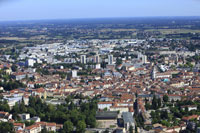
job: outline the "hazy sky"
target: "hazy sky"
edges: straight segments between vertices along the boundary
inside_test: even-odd
[[[200,0],[0,0],[0,20],[19,20],[42,19],[58,19],[81,18],[95,18],[116,17],[127,17],[150,16],[200,16]]]

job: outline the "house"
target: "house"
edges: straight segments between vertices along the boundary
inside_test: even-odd
[[[176,100],[180,101],[181,100],[181,96],[179,95],[174,94],[170,94],[169,96],[168,94],[169,100],[170,101],[178,101]]]
[[[63,125],[61,124],[52,123],[44,122],[36,122],[35,125],[37,125],[41,127],[41,130],[45,128],[48,130],[46,131],[51,131],[55,132],[58,131],[63,128]]]
[[[99,102],[98,105],[98,109],[102,110],[105,109],[110,109],[110,108],[113,104],[113,102]]]
[[[0,91],[4,91],[4,88],[2,87],[0,87]]]
[[[17,115],[21,118],[22,121],[26,121],[26,120],[30,119],[30,114],[27,114],[23,113],[25,114],[21,114]]]
[[[124,112],[128,112],[129,110],[129,106],[111,106],[109,110],[112,111],[117,111]]]
[[[17,80],[21,80],[25,78],[26,78],[26,73],[20,72],[16,73],[14,73],[12,74],[12,78],[13,78]]]
[[[25,128],[25,124],[23,123],[13,123],[13,124],[15,131],[18,131],[26,129]]]
[[[182,116],[182,120],[186,122],[187,124],[189,121],[190,120],[195,119],[199,120],[199,115],[193,115],[189,116],[185,117],[187,116],[183,117]]]
[[[39,119],[41,118],[36,116],[29,119],[31,121],[40,122],[41,120]]]
[[[183,81],[179,82],[174,81],[173,84],[172,82],[170,86],[178,88],[183,87],[186,85]]]
[[[21,72],[16,72],[12,74],[11,77],[17,80],[21,80],[27,77],[29,78],[33,77],[33,74],[29,73]]]
[[[5,122],[6,122],[11,119],[12,119],[12,114],[10,114],[7,112],[0,111],[0,121]]]
[[[186,110],[184,109],[188,108],[188,111],[195,110],[197,110],[197,106],[195,105],[184,105],[186,106],[181,106],[181,109]]]
[[[52,131],[56,132],[56,123],[46,123],[46,127],[47,131]]]
[[[37,133],[41,132],[41,127],[38,125],[34,124],[34,125],[29,126],[25,128],[25,133]]]
[[[61,131],[59,130],[63,129],[63,125],[61,124],[56,124],[56,131]]]

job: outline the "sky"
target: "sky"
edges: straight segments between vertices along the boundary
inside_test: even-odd
[[[52,19],[62,19],[85,18],[108,18],[112,17],[116,18],[121,17],[144,17],[149,16],[147,17],[154,16],[200,16],[200,0],[0,0],[0,21],[17,20],[29,20]]]

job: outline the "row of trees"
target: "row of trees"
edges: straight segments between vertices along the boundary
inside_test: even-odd
[[[58,105],[54,106],[56,105],[47,104],[40,99],[41,98],[34,97],[30,97],[29,100],[29,105],[25,106],[24,102],[19,103],[21,104],[16,104],[10,112],[11,113],[12,113],[15,119],[20,121],[20,119],[17,114],[26,113],[30,113],[31,117],[35,116],[39,116],[40,117],[42,121],[53,122],[60,123],[58,124],[63,124],[64,122],[64,127],[63,132],[70,132],[75,130],[78,132],[84,132],[86,127],[95,127],[96,125],[96,119],[95,117],[97,109],[97,104],[96,99],[81,99],[78,103],[74,104],[73,99],[70,95],[66,100],[66,104]],[[82,98],[84,97],[79,97]]]
[[[15,133],[13,124],[12,123],[4,122],[0,122],[0,133]]]
[[[145,107],[147,110],[152,109],[156,110],[160,108],[160,106],[161,108],[163,104],[162,103],[167,103],[168,99],[168,96],[166,95],[163,96],[163,102],[162,102],[161,98],[157,98],[154,94],[151,104],[147,101],[149,100],[145,100]]]
[[[13,79],[12,78],[10,75],[6,74],[7,73],[3,70],[0,70],[0,79],[2,79],[0,82],[0,87],[3,87],[4,89],[10,91],[8,90],[12,90],[20,87],[25,87],[23,86],[25,85],[20,82]]]

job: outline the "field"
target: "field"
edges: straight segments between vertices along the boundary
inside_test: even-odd
[[[169,34],[173,34],[186,33],[200,33],[200,30],[196,30],[186,29],[152,29],[148,30],[144,30],[146,31],[150,31],[150,32],[154,31],[158,31],[162,33],[164,35]]]

